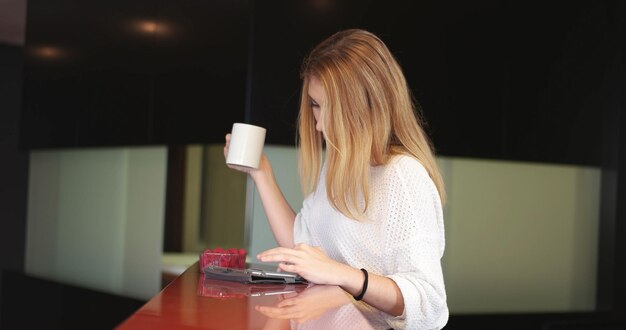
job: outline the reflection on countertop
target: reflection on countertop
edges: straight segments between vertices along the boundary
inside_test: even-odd
[[[272,305],[256,305],[255,309],[269,317],[266,329],[275,329],[272,325],[287,321],[290,329],[389,329],[382,313],[362,302],[357,302],[347,293],[337,286],[317,285],[311,285],[301,292],[283,295]]]
[[[295,284],[248,284],[204,278],[196,262],[124,322],[119,325],[116,329],[135,329],[139,328],[162,329],[198,329],[202,328],[275,330],[282,329],[389,329],[386,318],[391,317],[362,302],[358,302],[338,286]]]

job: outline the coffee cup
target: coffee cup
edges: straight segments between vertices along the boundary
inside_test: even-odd
[[[232,128],[231,135],[226,163],[228,164],[253,168],[258,168],[265,140],[266,128],[244,123],[234,123]]]

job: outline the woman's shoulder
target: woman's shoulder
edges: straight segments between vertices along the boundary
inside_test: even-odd
[[[425,167],[415,158],[409,155],[399,154],[391,157],[391,159],[385,164],[373,168],[372,173],[373,182],[386,183],[386,186],[393,187],[408,187],[423,183],[430,181],[430,177]]]
[[[394,155],[388,165],[390,170],[387,179],[396,189],[400,189],[411,196],[422,196],[418,198],[427,198],[432,197],[432,200],[439,210],[441,208],[440,197],[438,190],[434,182],[430,176],[425,166],[417,159],[409,155]]]
[[[393,155],[389,162],[386,166],[387,168],[399,173],[404,174],[412,173],[417,174],[423,174],[428,176],[427,170],[419,160],[409,155],[403,154]]]

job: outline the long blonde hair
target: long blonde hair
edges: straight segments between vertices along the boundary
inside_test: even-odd
[[[317,45],[303,62],[301,70],[302,87],[298,120],[298,138],[300,179],[305,196],[316,189],[323,161],[324,147],[326,148],[326,190],[328,198],[336,209],[349,218],[363,219],[369,203],[369,167],[386,164],[394,154],[406,154],[416,158],[426,169],[438,190],[442,204],[445,200],[444,183],[438,168],[431,143],[423,128],[418,105],[413,98],[399,64],[384,43],[375,35],[365,30],[350,29],[336,33]],[[324,112],[323,119],[324,134],[315,130],[316,123],[308,93],[309,80],[312,76],[318,79],[326,95],[325,104],[320,104]]]

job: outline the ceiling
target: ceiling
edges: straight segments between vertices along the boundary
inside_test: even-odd
[[[24,45],[26,14],[26,4],[27,0],[0,0],[0,44],[6,44],[22,46]]]

